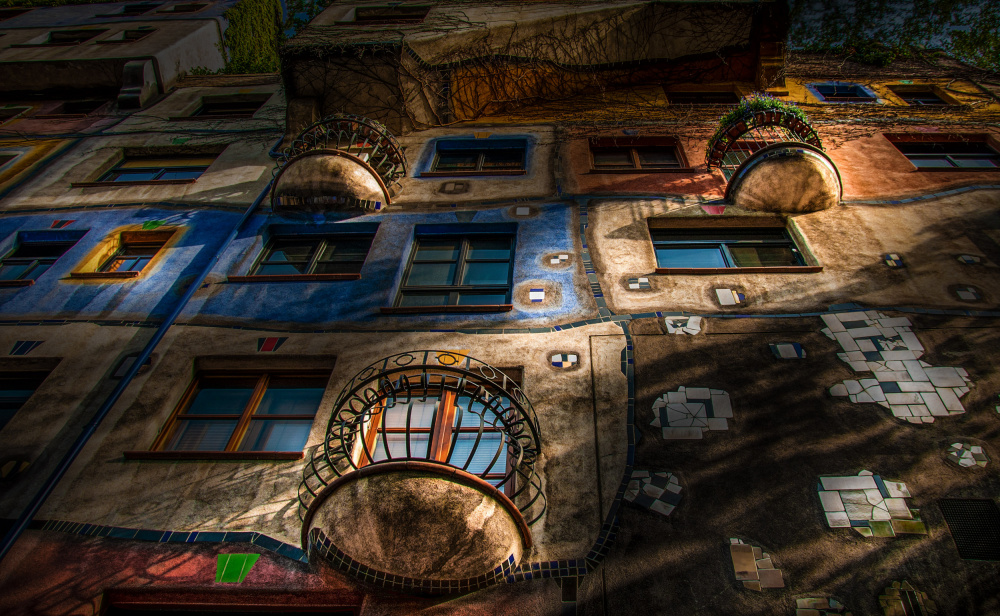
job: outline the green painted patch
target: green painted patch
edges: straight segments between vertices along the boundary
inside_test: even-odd
[[[176,145],[180,145],[185,143],[190,140],[190,138],[184,137],[177,137],[172,140],[172,144]]]
[[[153,230],[163,225],[165,221],[159,220],[155,220],[153,221],[147,221],[142,224],[142,230]]]
[[[245,579],[250,570],[259,558],[259,554],[219,554],[217,564],[216,583],[242,583]]]

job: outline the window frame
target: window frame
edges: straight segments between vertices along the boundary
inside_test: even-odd
[[[123,241],[116,251],[100,265],[97,272],[104,274],[123,274],[131,276],[138,276],[152,261],[164,247],[166,240],[160,241],[152,240],[140,241]],[[118,260],[124,261],[132,257],[138,262],[142,262],[141,266],[134,270],[130,265],[129,269],[108,269]],[[154,249],[147,255],[127,255],[126,252],[138,249]]]
[[[11,48],[40,47],[70,47],[84,44],[99,36],[107,33],[111,29],[107,28],[100,29],[94,28],[76,28],[74,29],[50,30],[43,41],[35,43],[28,43],[12,44]],[[80,38],[74,41],[60,42],[53,42],[52,38],[54,34],[68,34],[71,33],[76,33]],[[91,34],[83,39],[83,34]]]
[[[807,84],[807,87],[820,102],[834,104],[856,104],[879,103],[880,101],[878,96],[875,92],[859,83],[851,82],[814,82]],[[847,96],[825,95],[818,89],[822,87],[846,87],[855,88],[866,94],[866,96]]]
[[[151,26],[139,26],[134,28],[128,28],[120,31],[110,38],[103,39],[96,41],[97,44],[114,45],[120,45],[132,43],[143,39],[157,31]]]
[[[226,279],[230,282],[332,281],[339,280],[357,280],[361,278],[361,271],[367,262],[367,258],[375,239],[375,233],[358,233],[343,232],[339,233],[309,234],[275,234],[268,238],[246,276],[230,276]],[[317,241],[316,247],[312,251],[308,260],[305,273],[297,274],[263,274],[257,273],[276,243],[288,240]],[[314,273],[320,257],[331,240],[369,240],[368,248],[357,273]]]
[[[588,141],[588,148],[590,168],[590,174],[638,174],[661,173],[685,173],[694,171],[689,164],[678,139],[674,137],[591,137]],[[678,162],[678,167],[642,167],[638,150],[644,148],[672,148],[674,157]],[[632,167],[600,167],[596,162],[595,149],[620,149],[628,151]]]
[[[15,246],[0,259],[0,267],[7,265],[9,260],[28,261],[28,258],[14,256],[23,245],[67,245],[64,251],[54,258],[32,258],[28,269],[16,278],[7,280],[0,280],[0,286],[30,286],[70,250],[78,243],[79,238],[72,240],[20,240],[16,242]],[[42,262],[52,260],[45,269],[38,276],[30,278],[26,277],[33,272]]]
[[[238,449],[249,433],[251,423],[255,418],[261,420],[282,420],[311,421],[310,433],[329,386],[330,370],[294,370],[273,369],[244,371],[231,370],[206,370],[197,372],[168,418],[148,451],[137,451],[125,452],[126,459],[202,459],[231,460],[302,460],[308,441],[308,435],[301,451],[242,451]],[[166,449],[182,421],[188,418],[186,413],[199,392],[199,385],[205,380],[248,379],[256,377],[256,383],[223,450],[213,450],[195,451]],[[258,410],[272,378],[297,378],[322,379],[324,383],[320,402],[312,415],[298,414],[280,414],[256,416]],[[194,419],[204,421],[232,421],[234,414],[194,414]]]
[[[907,106],[940,108],[957,104],[954,100],[942,93],[938,87],[932,84],[921,84],[917,85],[905,84],[887,86],[889,90]],[[913,94],[917,94],[927,92],[931,94],[941,102],[937,103],[914,103],[907,99],[908,95],[911,99]]]
[[[222,151],[199,153],[184,153],[172,152],[131,155],[126,153],[118,158],[110,167],[106,167],[96,176],[96,180],[80,182],[72,182],[70,187],[79,188],[113,186],[172,185],[192,184],[202,177],[217,160]],[[142,171],[147,170],[157,171],[156,177],[161,178],[166,172],[181,170],[198,170],[199,174],[196,178],[128,180],[108,179],[115,173],[126,169]],[[135,167],[124,167],[123,165],[144,160],[169,160],[172,159],[188,160],[204,159],[208,164],[190,165]]]
[[[651,218],[647,220],[656,274],[693,275],[741,274],[750,273],[815,273],[823,271],[823,266],[816,264],[808,252],[800,247],[801,237],[799,242],[783,220],[752,220],[726,217],[708,222],[698,218]],[[657,244],[679,246],[710,245],[718,245],[724,262],[732,265],[724,267],[661,267],[656,256]],[[729,244],[762,245],[775,245],[790,246],[798,261],[799,265],[771,266],[737,266],[728,247]],[[680,231],[686,229],[715,230],[720,234],[734,231],[779,230],[785,235],[785,240],[749,240],[745,241],[733,240],[657,240],[655,236],[658,232]]]
[[[477,312],[503,312],[512,310],[513,281],[516,247],[516,233],[459,233],[450,234],[435,234],[417,235],[414,239],[392,307],[382,309],[383,312],[396,313]],[[443,241],[456,240],[460,242],[459,253],[455,260],[439,260],[444,263],[456,263],[453,281],[460,281],[464,275],[469,261],[470,239],[507,239],[510,243],[508,278],[507,285],[406,285],[410,275],[421,241]],[[402,302],[406,292],[415,295],[435,293],[448,293],[448,304],[423,306],[403,306]],[[458,304],[462,292],[472,295],[492,293],[497,294],[502,290],[506,296],[507,304]],[[501,262],[501,259],[473,259],[472,262]],[[430,263],[439,261],[422,261],[422,263]]]
[[[420,177],[464,177],[487,176],[517,176],[526,175],[529,162],[530,143],[528,138],[516,136],[499,136],[495,139],[441,138],[434,141],[434,149],[427,170],[420,173]],[[460,143],[469,147],[446,147],[444,151],[461,152],[476,152],[477,160],[475,170],[437,170],[443,145]],[[517,150],[521,151],[520,169],[484,169],[486,154],[491,150]],[[503,147],[497,144],[501,142],[515,142],[520,142],[519,146]]]
[[[31,390],[31,394],[24,398],[13,412],[5,419],[3,413],[0,413],[0,431],[13,420],[20,411],[31,399],[44,384],[45,380],[51,375],[51,371],[45,370],[14,370],[0,372],[0,385],[4,385],[4,381],[10,381],[17,380],[20,384],[28,381],[33,382],[37,382]],[[13,391],[25,391],[29,388],[21,389],[5,389],[0,386],[0,392]],[[9,402],[0,394],[0,401],[5,404]]]
[[[410,25],[423,23],[432,7],[431,5],[388,5],[374,5],[358,6],[351,15],[353,19],[333,22],[336,25],[370,26],[393,25]],[[419,17],[397,17],[387,16],[384,18],[363,18],[359,21],[357,13],[358,9],[365,10],[379,9],[391,12],[403,9],[417,10],[425,9]]]
[[[913,167],[912,171],[919,172],[979,172],[992,173],[1000,171],[1000,144],[989,134],[894,133],[887,133],[882,135],[891,143],[898,153],[906,159]],[[923,143],[943,145],[951,143],[982,143],[993,154],[949,154],[945,152],[937,154],[909,154],[902,151],[898,145],[904,143]],[[965,167],[957,166],[951,156],[986,156],[996,161],[995,167]],[[934,157],[946,159],[952,166],[940,167],[922,167],[915,164],[911,156],[929,158]]]
[[[200,97],[197,107],[187,115],[169,118],[173,120],[203,120],[226,119],[250,119],[268,103],[274,93],[261,92],[254,93],[231,95],[210,95]],[[226,104],[243,103],[258,103],[256,108],[250,113],[245,112],[218,114],[208,114],[204,113],[206,106],[216,104],[222,105]]]

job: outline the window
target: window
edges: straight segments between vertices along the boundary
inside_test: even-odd
[[[35,45],[58,46],[69,46],[81,44],[99,35],[107,32],[107,29],[78,29],[74,30],[68,30],[54,31],[50,32],[44,41]]]
[[[184,3],[180,4],[176,4],[158,11],[158,13],[190,13],[199,11],[208,5],[204,3]]]
[[[877,98],[860,85],[854,84],[811,84],[811,87],[821,100],[827,102],[850,103],[855,103],[876,102]]]
[[[897,141],[890,139],[895,147],[909,159],[920,170],[948,169],[1000,169],[1000,154],[984,141]]]
[[[212,96],[203,97],[200,108],[192,115],[202,117],[249,118],[270,98],[271,94],[261,94],[259,95]]]
[[[0,168],[1,168],[16,158],[17,158],[17,154],[10,154],[0,153]]]
[[[142,15],[160,6],[158,3],[135,3],[131,4],[126,4],[120,12],[116,13],[98,15],[98,17],[129,17]]]
[[[449,139],[437,141],[433,162],[429,172],[424,172],[421,176],[503,175],[524,175],[527,144],[527,139]]]
[[[35,280],[51,267],[59,258],[75,245],[77,239],[67,239],[67,234],[58,234],[55,239],[50,240],[40,239],[28,240],[22,239],[14,250],[0,261],[0,281]],[[29,237],[37,235],[44,237],[41,233],[32,233]]]
[[[909,105],[916,106],[933,106],[948,105],[949,103],[944,100],[930,87],[922,88],[915,88],[904,86],[890,87],[890,89],[901,98]]]
[[[784,267],[805,266],[804,259],[785,229],[772,227],[713,228],[695,227],[691,228],[653,228],[651,232],[658,269],[702,269]]]
[[[328,373],[275,373],[237,374],[207,373],[199,375],[189,388],[163,433],[154,445],[153,450],[183,452],[302,452],[329,377]]]
[[[127,156],[112,169],[103,175],[99,181],[106,182],[153,182],[176,181],[193,181],[203,174],[215,159],[215,155],[192,155],[188,156],[158,157],[131,157]]]
[[[396,305],[398,307],[425,307],[506,305],[510,303],[513,250],[513,235],[483,235],[471,237],[417,237]]]
[[[102,273],[118,273],[133,272],[137,273],[143,270],[164,245],[172,233],[123,233],[122,243],[114,255],[103,264],[98,271]]]
[[[273,276],[292,276],[314,274],[359,274],[363,265],[374,236],[315,236],[283,237],[279,236],[272,239],[252,271],[254,275]]]
[[[25,107],[6,107],[0,108],[0,125],[18,118],[22,114],[30,109],[29,107]]]
[[[366,7],[358,7],[355,11],[355,18],[353,22],[345,22],[368,25],[397,24],[413,24],[422,22],[428,13],[430,6],[368,6]]]
[[[597,171],[614,171],[633,172],[637,170],[644,172],[682,169],[686,167],[681,157],[676,140],[668,138],[592,138],[590,142],[590,148],[593,159],[593,169]]]
[[[732,91],[713,91],[701,92],[667,92],[668,101],[671,105],[682,104],[697,104],[701,105],[710,104],[730,104],[734,105],[739,103],[741,97]]]
[[[143,26],[136,29],[127,29],[109,38],[98,41],[96,42],[103,44],[114,44],[134,42],[141,39],[155,31],[152,27],[147,26]]]
[[[9,372],[0,374],[0,430],[5,426],[38,388],[47,376],[48,372]]]

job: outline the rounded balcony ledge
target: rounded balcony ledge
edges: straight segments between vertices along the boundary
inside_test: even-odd
[[[406,174],[405,159],[401,147],[387,128],[377,121],[349,114],[337,114],[320,120],[303,130],[278,157],[275,169],[271,198],[272,209],[279,212],[375,211],[389,204],[398,187],[398,181]]]
[[[760,149],[738,167],[727,185],[726,200],[736,206],[750,210],[781,213],[801,213],[823,210],[839,204],[842,196],[842,184],[838,168],[820,148],[799,142],[781,142]]]

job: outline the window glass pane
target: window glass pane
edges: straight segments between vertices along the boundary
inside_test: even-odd
[[[510,266],[510,262],[502,262],[498,263],[490,262],[472,262],[467,263],[462,282],[463,285],[507,285]]]
[[[51,242],[27,242],[20,245],[11,256],[19,258],[57,258],[66,252],[75,243]]]
[[[294,275],[303,274],[308,264],[303,261],[298,263],[283,263],[276,264],[264,263],[260,265],[255,273],[259,275]]]
[[[320,257],[320,261],[363,261],[368,253],[371,243],[371,239],[365,240],[335,239],[330,239]]]
[[[653,229],[652,234],[654,242],[706,242],[712,244],[722,242],[760,240],[769,241],[789,241],[784,229],[779,228],[682,228],[680,229]]]
[[[324,392],[322,387],[310,388],[270,387],[269,385],[254,415],[315,415]]]
[[[241,415],[253,393],[256,379],[250,379],[254,383],[240,388],[237,383],[230,387],[205,385],[200,388],[188,408],[184,410],[182,414],[213,414],[224,415],[228,414]]]
[[[666,168],[679,167],[680,164],[672,147],[640,147],[636,149],[641,167],[658,168]]]
[[[14,263],[4,262],[0,267],[0,280],[14,280],[18,279],[27,272],[31,264],[29,263]]]
[[[308,261],[316,247],[316,242],[276,241],[270,248],[265,260],[270,263],[293,261]]]
[[[489,149],[484,151],[484,155],[483,170],[516,170],[523,169],[524,150],[520,149]]]
[[[503,434],[498,432],[484,432],[481,436],[476,432],[459,434],[448,462],[459,467],[464,467],[469,472],[475,474],[492,473],[503,474],[506,470],[506,464]],[[475,452],[471,451],[476,447]],[[477,437],[479,442],[477,447]]]
[[[417,294],[408,292],[403,294],[400,301],[400,306],[407,307],[440,306],[448,304],[449,296],[447,293],[439,294]]]
[[[227,444],[239,420],[180,420],[170,441],[166,447],[167,450],[178,451],[224,451]]]
[[[414,259],[416,261],[443,260],[457,260],[459,252],[459,242],[454,240],[448,241],[422,241],[419,242]]]
[[[405,284],[409,286],[450,285],[454,283],[456,268],[456,263],[413,263]]]
[[[157,179],[162,180],[175,180],[196,179],[204,173],[205,169],[168,169]]]
[[[423,399],[398,400],[384,410],[383,427],[392,428],[405,428],[408,414],[411,428],[429,428],[433,420],[435,411],[438,405],[438,399],[436,396]]]
[[[727,266],[721,251],[720,247],[672,247],[656,246],[657,266],[663,268],[722,268]]]
[[[114,169],[101,179],[104,181],[116,181],[120,182],[139,181],[150,181],[155,180],[160,171],[159,169],[155,170],[143,170],[139,169],[133,170],[128,170]]]
[[[437,159],[432,169],[435,171],[473,171],[477,169],[479,155],[479,151],[453,150],[448,151],[438,152]]]
[[[911,157],[910,160],[916,167],[921,168],[928,167],[932,168],[951,167],[953,166],[945,156],[931,158],[927,157]]]
[[[25,279],[37,280],[45,271],[51,267],[52,263],[43,261],[36,262],[35,266],[25,273],[22,278]]]
[[[407,435],[398,433],[381,433],[377,435],[373,456],[375,461],[388,459],[385,448],[385,442],[388,442],[389,452],[392,458],[403,458],[407,457],[406,445],[407,441]],[[427,458],[428,453],[429,433],[409,433],[410,458]]]
[[[509,303],[509,298],[507,294],[492,294],[470,293],[463,293],[459,295],[458,305],[500,305]]]
[[[107,263],[102,271],[109,272],[141,271],[146,265],[150,261],[150,257],[116,257]]]
[[[472,239],[469,243],[469,248],[468,259],[504,259],[506,260],[510,258],[510,239],[504,239],[500,240],[492,239]]]
[[[956,157],[952,159],[958,167],[967,168],[982,168],[980,167],[990,168],[998,166],[997,159],[987,158],[972,158]]]
[[[509,402],[505,399],[491,398],[491,403],[487,405],[480,401],[473,401],[467,396],[461,396],[457,398],[453,427],[462,429],[469,428],[478,428],[482,427],[487,430],[500,428],[503,422],[497,417],[497,413],[503,413],[505,408],[509,407]],[[496,400],[495,405],[492,400]]]
[[[307,420],[260,420],[256,419],[251,421],[248,429],[238,449],[240,451],[276,451],[291,452],[300,451],[304,448],[313,421]]]
[[[629,148],[602,148],[593,150],[594,161],[595,167],[613,167],[632,168],[633,164]]]
[[[800,265],[797,255],[789,246],[740,246],[730,245],[729,249],[735,262],[735,267],[767,267]]]

